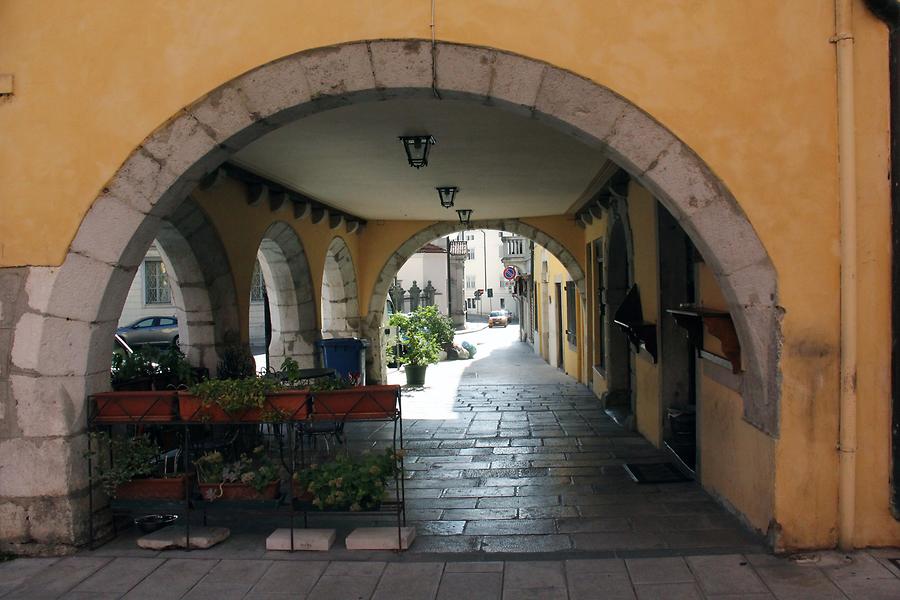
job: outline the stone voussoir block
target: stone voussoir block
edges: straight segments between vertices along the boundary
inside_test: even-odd
[[[274,125],[280,124],[279,114],[310,100],[311,95],[305,69],[299,56],[295,55],[275,61],[241,76],[233,84],[246,97],[246,105],[249,111],[260,118],[265,119]]]
[[[469,46],[443,43],[437,46],[436,59],[436,82],[438,89],[442,92],[457,92],[479,96],[486,97],[490,90],[492,78],[493,66],[497,54],[493,51]]]
[[[554,69],[547,72],[544,78],[535,105],[538,116],[545,115],[569,124],[582,139],[585,133],[596,140],[605,140],[612,132],[616,121],[626,108],[626,102],[613,92],[579,76],[563,71]]]
[[[542,80],[548,67],[544,64],[518,56],[504,53],[497,53],[493,66],[494,73],[489,93],[492,98],[529,108],[535,105]]]
[[[369,47],[374,73],[375,85],[381,88],[427,88],[431,86],[432,80],[432,65],[430,43],[423,40],[384,40],[370,42]]]
[[[132,240],[136,232],[148,216],[122,200],[112,195],[103,195],[94,202],[81,224],[72,243],[71,250],[105,263],[114,264],[119,262]]]
[[[185,111],[181,113],[166,125],[160,128],[144,142],[143,148],[162,165],[164,169],[169,171],[177,176],[198,165],[202,158],[218,147],[218,142],[212,136],[205,125],[200,123],[193,115]]]
[[[311,98],[326,96],[344,95],[353,92],[374,89],[375,82],[367,43],[355,43],[343,45],[321,48],[302,53],[298,57],[305,70],[310,89]]]
[[[188,108],[188,112],[211,131],[216,140],[221,143],[241,131],[253,125],[258,121],[259,117],[253,114],[245,102],[245,97],[240,91],[238,87],[232,84],[227,84],[212,92],[193,105]]]
[[[634,172],[642,173],[647,170],[662,153],[678,142],[677,138],[646,113],[638,108],[628,105],[623,111],[615,123],[613,130],[605,141],[617,157],[624,164],[632,166]]]

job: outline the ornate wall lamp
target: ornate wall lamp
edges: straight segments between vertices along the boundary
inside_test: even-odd
[[[399,139],[402,143],[410,166],[418,169],[428,165],[428,157],[430,149],[436,142],[433,136],[427,135],[405,136],[399,136]]]
[[[454,206],[455,198],[459,188],[455,186],[439,186],[441,187],[436,187],[442,208],[450,208]]]

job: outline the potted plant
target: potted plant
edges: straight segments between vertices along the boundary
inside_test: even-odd
[[[223,500],[254,500],[275,499],[278,495],[280,482],[278,469],[266,454],[265,449],[261,446],[255,448],[250,456],[243,454],[234,462],[226,462],[221,452],[216,451],[207,453],[195,461],[200,490],[203,498],[208,501]]]
[[[308,393],[302,392],[281,396],[275,394],[279,388],[278,382],[269,378],[252,377],[245,379],[221,379],[204,381],[194,385],[185,392],[179,392],[178,400],[181,419],[185,421],[220,422],[242,421],[246,422],[275,421],[306,418]]]
[[[391,324],[398,328],[398,336],[403,342],[403,352],[397,357],[397,361],[405,365],[408,386],[424,386],[427,365],[439,362],[441,343],[452,343],[453,331],[448,319],[440,314],[434,306],[420,307],[410,315],[394,314],[391,318]]]
[[[93,436],[92,442],[99,446],[109,447],[109,463],[101,463],[95,475],[95,480],[110,497],[121,500],[167,500],[176,501],[185,499],[187,480],[186,474],[177,474],[177,461],[167,461],[163,458],[160,448],[146,435],[124,438],[111,438],[102,434]],[[167,470],[168,465],[172,465],[172,471]],[[101,456],[106,453],[97,452],[96,455]]]
[[[113,391],[93,395],[96,411],[97,422],[115,423],[120,422],[166,422],[174,419],[175,390],[179,387],[192,384],[196,379],[196,371],[187,361],[178,346],[173,344],[162,352],[149,347],[142,348],[130,354],[115,354],[112,359],[111,380]]]
[[[364,453],[356,457],[345,454],[341,454],[332,461],[321,465],[313,465],[294,474],[292,483],[294,497],[300,502],[324,511],[370,511],[379,509],[389,480],[397,475],[399,468],[398,463],[400,455],[394,453],[390,448],[383,453]]]

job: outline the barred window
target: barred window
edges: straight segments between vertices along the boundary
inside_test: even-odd
[[[144,276],[145,304],[171,304],[171,293],[164,264],[159,260],[146,260],[144,263]]]
[[[265,282],[258,260],[255,265],[252,277],[251,292],[251,302],[261,302],[264,300],[265,288]]]
[[[467,258],[470,260],[476,259],[475,258],[475,251],[474,249],[470,249],[468,252],[468,254]]]
[[[476,280],[475,276],[466,276],[466,288],[469,289],[474,289],[476,285]]]

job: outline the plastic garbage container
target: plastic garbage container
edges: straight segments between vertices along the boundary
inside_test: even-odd
[[[341,378],[347,379],[359,377],[360,385],[365,385],[365,351],[369,344],[368,340],[356,338],[334,338],[319,340],[316,345],[322,350],[323,367],[336,369]]]

